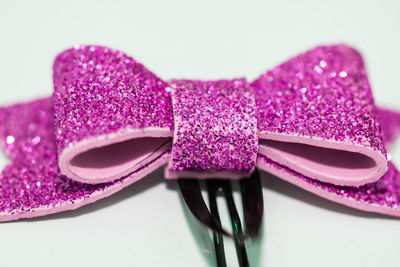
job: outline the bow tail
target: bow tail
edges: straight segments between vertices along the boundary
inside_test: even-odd
[[[257,167],[299,187],[305,190],[327,199],[359,210],[400,217],[400,172],[393,163],[388,162],[388,170],[378,181],[360,186],[340,186],[322,182],[305,176],[262,155],[258,156]],[[383,136],[385,141],[385,146],[390,147],[392,146],[400,132],[400,114],[399,112],[383,108],[378,108],[379,118]]]
[[[60,174],[57,160],[53,118],[53,108],[51,98],[46,98],[23,104],[19,104],[4,108],[0,108],[0,142],[10,162],[2,171],[0,175],[0,221],[8,221],[41,216],[75,209],[111,195],[148,175],[158,168],[166,164],[170,154],[168,150],[159,156],[150,163],[143,166],[129,175],[112,182],[97,184],[89,184],[78,182]]]

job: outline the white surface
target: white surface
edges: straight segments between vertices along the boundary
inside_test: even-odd
[[[75,44],[101,44],[120,49],[140,60],[163,78],[226,78],[244,76],[251,79],[280,62],[317,44],[343,42],[354,45],[362,51],[365,57],[377,102],[400,109],[400,67],[400,1],[295,1],[245,2],[241,3],[209,1],[163,1],[111,2],[95,1],[70,1],[62,3],[58,1],[0,1],[0,105],[51,95],[52,90],[51,73],[52,60],[57,53]],[[109,198],[74,211],[33,220],[0,224],[0,266],[185,266],[207,266],[214,261],[208,251],[212,251],[211,240],[200,234],[205,232],[185,212],[174,182],[167,182],[162,179],[162,172],[158,171],[146,179]],[[323,200],[264,173],[263,177],[265,205],[264,232],[262,240],[248,246],[253,260],[259,255],[259,266],[277,267],[282,266],[399,266],[400,220],[363,213]],[[233,246],[230,242],[227,246],[230,260],[235,259]],[[393,160],[400,164],[400,152],[394,152]],[[3,156],[0,161],[1,168],[7,162]]]

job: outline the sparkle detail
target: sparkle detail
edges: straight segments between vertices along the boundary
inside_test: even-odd
[[[213,177],[215,172],[228,172],[244,177],[249,176],[254,171],[258,148],[258,138],[255,103],[252,89],[245,79],[234,79],[236,80],[202,81],[176,80],[171,82],[175,126],[174,139],[169,170],[183,172],[188,171],[201,172],[203,177],[208,176]]]
[[[381,131],[377,117],[377,110],[373,98],[362,57],[356,50],[345,45],[334,45],[318,47],[308,51],[293,58],[265,73],[252,83],[254,90],[257,107],[258,129],[260,133],[273,133],[306,137],[357,144],[380,151],[386,157],[386,151],[383,143]]]
[[[113,133],[128,129],[143,129],[149,127],[157,127],[173,129],[172,106],[167,84],[132,58],[121,52],[109,48],[97,46],[77,46],[73,49],[67,50],[58,55],[53,66],[54,73],[53,77],[55,90],[53,96],[57,146],[59,155],[64,148],[73,146],[77,142],[89,137]]]
[[[56,90],[53,97],[0,109],[0,141],[11,162],[0,174],[0,216],[20,214],[24,217],[40,216],[43,210],[55,210],[66,205],[72,205],[94,197],[127,182],[135,176],[137,172],[113,182],[93,185],[79,183],[59,174],[57,152],[87,136],[108,133],[127,128],[168,127],[173,131],[172,108],[170,97],[171,88],[133,59],[120,52],[108,48],[93,46],[76,46],[58,56],[54,66],[54,81]],[[230,119],[234,131],[247,134],[251,141],[230,142],[229,136],[233,131],[221,131],[227,133],[229,148],[235,149],[235,145],[242,145],[247,148],[240,151],[240,157],[248,150],[250,163],[254,154],[254,123],[258,123],[258,131],[315,137],[331,140],[350,142],[373,148],[387,155],[383,142],[390,145],[400,131],[400,114],[385,110],[377,110],[371,92],[361,57],[355,50],[345,46],[318,47],[296,57],[268,72],[252,83],[254,98],[244,80],[225,81],[219,92],[231,92],[221,99],[211,93],[209,98],[202,98],[205,91],[219,82],[183,82],[185,86],[193,86],[193,92],[187,89],[180,91],[188,95],[192,110],[187,103],[179,102],[174,109],[183,121],[190,121],[193,116],[200,120],[206,120],[198,112],[205,112],[217,116],[214,109],[228,116],[214,119],[209,126],[228,127]],[[349,201],[354,201],[377,207],[388,208],[398,211],[400,203],[400,173],[390,161],[387,173],[377,182],[357,187],[336,186],[311,179],[259,155],[259,160],[309,185]],[[193,124],[188,133],[194,138],[200,137],[199,142],[206,140],[204,133]],[[243,109],[244,122],[230,117],[229,108],[235,111]],[[178,137],[184,142],[176,148],[184,148],[190,143],[187,136],[179,136],[183,128],[177,128]],[[196,89],[204,92],[199,100],[200,106],[196,106]],[[246,171],[251,170],[236,163],[233,169],[239,166]],[[216,162],[211,162],[209,166],[218,167]],[[258,112],[253,110],[254,99]],[[217,151],[228,151],[225,146]],[[181,168],[180,163],[186,161],[178,161],[177,169]],[[183,111],[193,112],[187,116]],[[235,87],[238,91],[228,91]],[[175,85],[179,90],[179,81]]]
[[[78,182],[59,174],[56,151],[56,142],[54,132],[53,110],[51,97],[24,104],[19,104],[4,108],[0,108],[0,140],[2,144],[7,143],[12,135],[15,139],[13,145],[4,147],[11,162],[2,171],[0,175],[0,221],[7,220],[2,216],[18,216],[12,219],[36,216],[53,213],[58,209],[68,205],[70,209],[79,207],[81,201],[89,199],[104,193],[104,198],[108,190],[118,191],[135,180],[136,174],[145,169],[148,165],[124,178],[108,183],[92,185]],[[38,140],[42,140],[34,144],[31,140]]]

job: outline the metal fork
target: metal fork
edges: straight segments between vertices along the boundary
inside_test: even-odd
[[[246,238],[256,236],[259,230],[261,224],[263,212],[263,202],[262,189],[258,171],[256,169],[252,174],[250,178],[239,180],[245,226],[245,231],[242,230],[242,224],[234,201],[231,183],[229,180],[215,179],[210,179],[205,181],[208,194],[210,211],[208,208],[202,195],[199,180],[189,178],[185,179],[179,179],[178,184],[183,198],[192,214],[202,223],[211,229],[213,233],[214,247],[216,255],[217,267],[226,267],[226,261],[223,240],[223,235],[233,237],[235,243],[236,251],[240,267],[244,267],[249,266],[245,242]],[[232,234],[225,230],[222,226],[219,215],[217,203],[217,196],[222,194],[226,200],[230,217],[232,229]]]

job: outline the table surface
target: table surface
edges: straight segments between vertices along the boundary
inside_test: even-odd
[[[319,44],[348,43],[358,48],[364,55],[377,104],[400,109],[400,67],[400,1],[271,1],[267,2],[205,1],[70,1],[62,3],[58,1],[2,1],[0,3],[0,71],[1,75],[0,104],[4,105],[50,95],[52,91],[52,61],[57,53],[76,44],[102,44],[119,49],[138,59],[163,78],[195,78],[208,79],[246,77],[251,80],[266,70],[296,54]],[[0,224],[0,266],[189,266],[213,266],[212,242],[209,233],[193,219],[182,202],[174,181],[165,181],[161,169],[141,181],[107,198],[77,210],[35,219]],[[400,220],[354,210],[317,197],[266,173],[262,173],[265,211],[261,237],[248,245],[252,266],[386,266],[399,266]],[[226,243],[229,266],[236,266],[233,242]],[[400,164],[399,143],[392,152],[394,162]],[[0,168],[7,164],[6,157],[0,153]]]

